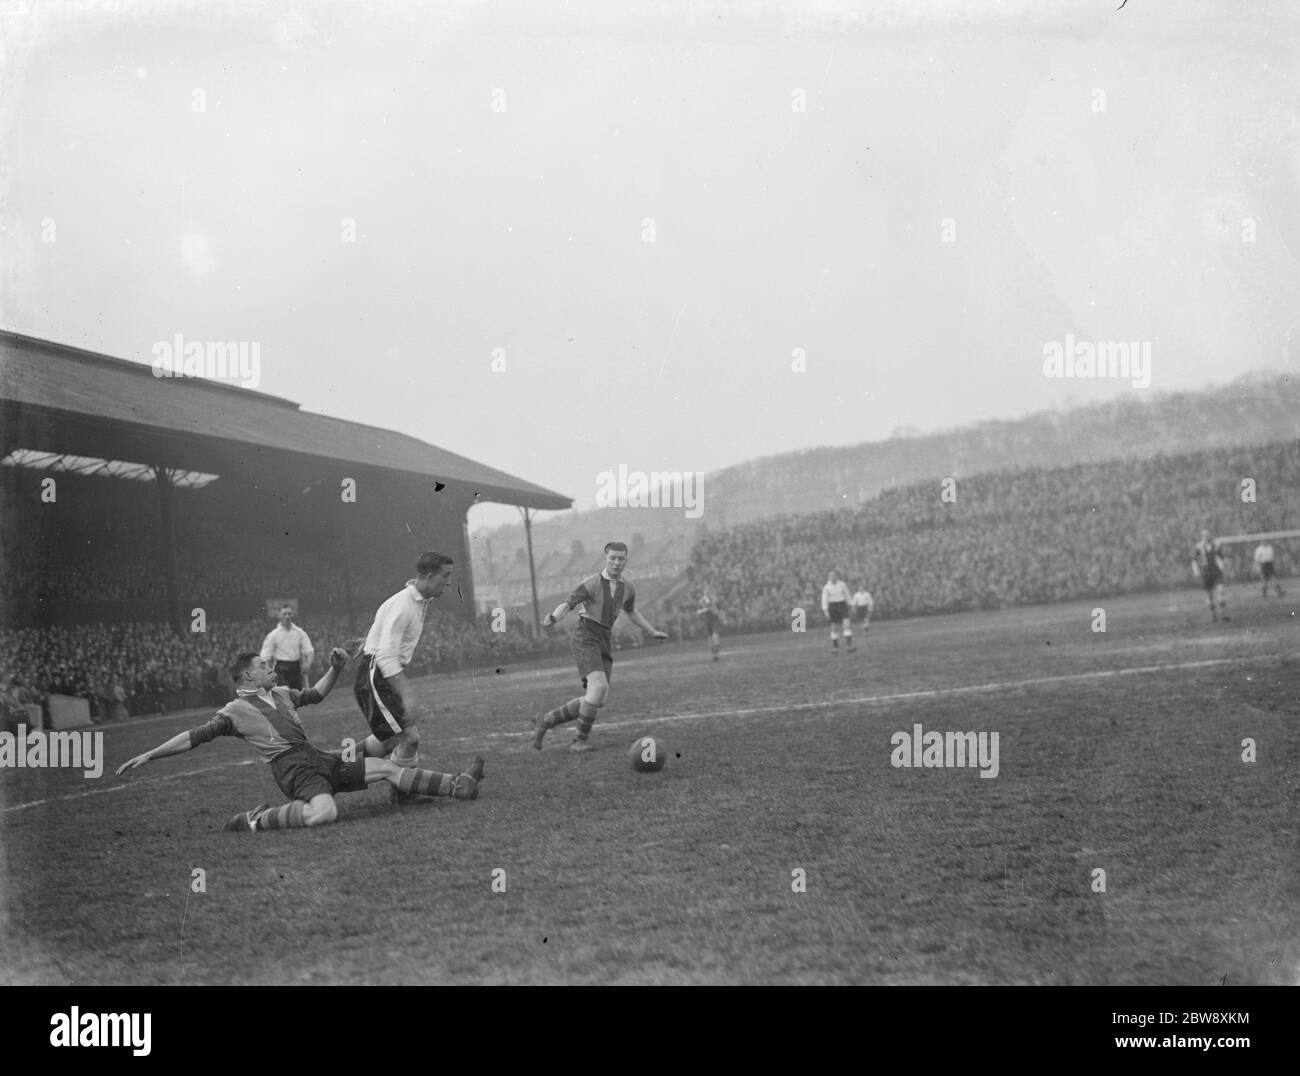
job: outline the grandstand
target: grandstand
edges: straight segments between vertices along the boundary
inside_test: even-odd
[[[772,517],[706,533],[694,546],[689,574],[696,585],[710,584],[736,628],[754,630],[789,629],[792,608],[814,609],[828,569],[834,568],[854,587],[864,583],[873,593],[877,617],[886,618],[1143,593],[1198,585],[1188,572],[1191,545],[1203,527],[1238,539],[1225,553],[1230,581],[1246,582],[1252,569],[1250,540],[1266,532],[1292,536],[1300,526],[1300,441],[1292,439],[1267,444],[1069,466],[1007,469],[957,480],[955,501],[942,501],[937,480],[888,488],[858,508]],[[1279,573],[1293,575],[1300,559],[1294,538],[1279,545]],[[1256,496],[1242,498],[1242,478],[1255,482]]]
[[[0,599],[0,627],[6,634],[4,679],[21,670],[36,689],[96,692],[112,700],[112,686],[95,687],[79,664],[90,660],[134,699],[131,707],[174,708],[219,687],[212,672],[234,648],[272,627],[266,604],[292,598],[309,628],[324,629],[325,641],[364,631],[375,607],[409,576],[419,551],[436,548],[457,560],[457,588],[438,600],[424,664],[464,657],[465,639],[478,638],[465,513],[477,502],[497,502],[550,511],[569,507],[569,498],[404,434],[303,411],[292,401],[209,380],[155,376],[152,367],[10,332],[0,332]],[[207,631],[191,632],[194,609],[203,609]]]

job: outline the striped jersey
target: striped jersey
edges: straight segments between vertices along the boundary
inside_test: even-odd
[[[1219,561],[1221,557],[1221,548],[1218,542],[1213,539],[1206,541],[1198,541],[1193,548],[1193,556],[1203,574],[1210,574],[1219,570]]]
[[[567,604],[581,616],[608,629],[612,628],[620,610],[632,614],[635,610],[635,588],[628,579],[611,580],[602,572],[584,579],[570,595]]]
[[[246,740],[267,763],[291,748],[309,743],[306,732],[297,714],[297,707],[321,702],[322,696],[313,688],[299,690],[277,685],[269,691],[270,703],[262,693],[241,694],[224,707],[206,723],[190,731],[190,747],[194,748],[221,736],[233,736]]]

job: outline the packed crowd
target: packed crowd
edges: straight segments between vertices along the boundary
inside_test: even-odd
[[[1190,548],[1203,526],[1223,535],[1300,528],[1300,444],[1293,442],[1247,450],[1226,450],[1134,461],[1000,472],[957,479],[949,488],[937,480],[888,490],[858,509],[770,518],[702,535],[692,552],[689,587],[671,600],[646,608],[651,619],[677,639],[698,638],[704,631],[694,600],[705,584],[714,590],[731,631],[788,628],[796,607],[815,617],[828,571],[835,569],[851,588],[872,591],[877,618],[1072,599],[1190,585]],[[225,665],[240,650],[258,650],[274,622],[266,619],[208,622],[206,631],[176,635],[162,622],[124,622],[0,630],[0,683],[9,697],[40,701],[52,693],[86,697],[97,720],[223,703],[231,696]],[[529,623],[514,615],[496,632],[491,615],[469,622],[432,610],[410,667],[413,675],[566,651],[567,631],[532,636]],[[330,651],[352,635],[343,616],[300,617],[316,646],[318,676]],[[61,559],[69,594],[91,586],[101,595],[105,566]],[[1227,547],[1229,580],[1247,578],[1253,545]],[[147,558],[120,556],[126,593],[149,572]],[[259,593],[303,593],[298,579],[258,580]],[[619,622],[616,645],[638,646],[640,633]],[[1279,572],[1290,574],[1293,545],[1279,545]],[[219,563],[196,569],[215,572],[211,586],[228,586]],[[13,558],[0,576],[13,587]],[[300,560],[291,570],[315,573],[315,566]]]
[[[205,631],[175,636],[164,623],[85,624],[74,627],[26,628],[0,631],[0,681],[12,699],[23,693],[25,701],[42,702],[52,693],[88,698],[94,720],[106,721],[138,713],[164,712],[225,703],[233,694],[225,666],[239,651],[259,651],[274,622],[266,618],[244,621],[211,621]],[[409,668],[413,675],[520,658],[557,648],[561,641],[557,635],[534,639],[522,619],[510,618],[501,632],[493,631],[490,616],[470,624],[435,610],[429,613],[422,637]],[[344,617],[330,616],[300,620],[317,649],[311,680],[323,674],[330,647],[349,642],[350,634]]]
[[[877,616],[898,617],[939,611],[1057,601],[1191,585],[1191,547],[1204,526],[1217,535],[1300,529],[1300,444],[1290,442],[1252,449],[1223,450],[1153,459],[1003,472],[956,479],[945,501],[940,480],[887,490],[858,509],[765,519],[704,535],[693,550],[690,574],[696,586],[711,584],[734,629],[789,628],[794,608],[819,613],[820,592],[829,570],[837,570],[853,591],[863,585],[873,594]],[[1225,548],[1229,580],[1248,578],[1253,543]],[[1279,570],[1286,575],[1291,569],[1286,544],[1279,546]]]

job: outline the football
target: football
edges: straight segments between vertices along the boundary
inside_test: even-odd
[[[665,764],[667,754],[662,744],[653,737],[646,736],[638,739],[631,745],[628,754],[633,769],[639,773],[656,772],[662,769]]]

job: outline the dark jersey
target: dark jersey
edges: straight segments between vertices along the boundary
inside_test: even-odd
[[[1221,563],[1222,549],[1217,541],[1211,539],[1207,541],[1198,541],[1193,548],[1193,555],[1203,576],[1217,575],[1221,570]]]

